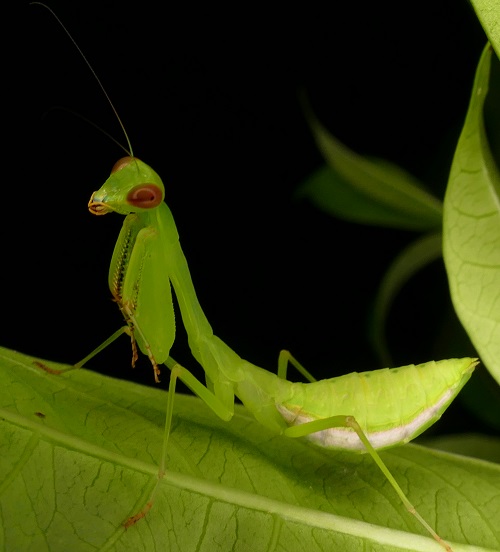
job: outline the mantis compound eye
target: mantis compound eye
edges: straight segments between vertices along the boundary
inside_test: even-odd
[[[131,163],[134,159],[134,158],[130,156],[126,156],[118,160],[114,165],[111,171],[111,175],[121,170]]]
[[[163,195],[161,190],[156,184],[142,184],[133,188],[127,195],[127,201],[130,205],[144,209],[148,209],[156,207],[163,201]]]

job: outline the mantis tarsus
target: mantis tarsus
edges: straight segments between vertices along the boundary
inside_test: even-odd
[[[108,281],[111,292],[127,323],[74,367],[81,367],[123,333],[130,335],[132,346],[132,365],[137,358],[137,347],[149,358],[154,370],[155,381],[159,381],[159,365],[165,364],[170,370],[165,436],[159,468],[159,480],[164,477],[177,378],[182,381],[222,419],[228,421],[233,417],[235,396],[239,398],[260,423],[272,431],[292,438],[305,437],[318,446],[370,454],[407,509],[446,550],[452,550],[414,508],[376,451],[409,442],[436,421],[470,378],[478,359],[455,359],[347,375],[318,382],[287,350],[280,353],[277,376],[246,361],[215,335],[198,301],[171,211],[164,201],[165,187],[155,171],[131,154],[115,163],[109,178],[99,190],[93,193],[88,205],[90,212],[99,215],[116,212],[126,217],[112,256]],[[176,295],[192,354],[205,371],[206,386],[169,355],[176,335],[171,288]],[[311,383],[290,383],[286,378],[289,362]],[[141,511],[127,520],[124,525],[129,527],[146,515],[152,505],[153,495]]]

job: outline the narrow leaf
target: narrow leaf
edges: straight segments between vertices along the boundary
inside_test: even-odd
[[[356,223],[419,231],[427,229],[434,226],[434,220],[430,221],[423,218],[409,217],[407,213],[384,203],[360,190],[329,165],[325,165],[307,177],[297,192],[298,197],[306,197],[318,208],[335,217]],[[375,164],[381,164],[381,160],[371,160]]]
[[[442,220],[442,206],[440,201],[424,189],[418,180],[396,165],[382,160],[372,160],[357,154],[348,148],[326,130],[316,118],[310,109],[306,106],[307,117],[317,144],[333,173],[330,187],[324,186],[314,188],[316,202],[332,205],[336,200],[335,195],[339,193],[334,186],[352,187],[357,195],[364,196],[365,203],[379,204],[383,209],[406,219],[401,227],[422,230],[432,230],[440,227]],[[319,195],[319,190],[324,196],[323,201]]]
[[[377,293],[371,324],[371,336],[372,342],[381,360],[383,365],[391,365],[391,360],[385,336],[385,327],[388,314],[395,297],[404,284],[416,273],[431,262],[441,257],[442,253],[442,237],[441,232],[423,236],[419,238],[404,249],[390,265],[384,276]]]

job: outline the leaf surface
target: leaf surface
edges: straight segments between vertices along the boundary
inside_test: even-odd
[[[247,410],[240,406],[229,424],[216,418],[198,398],[178,395],[174,407],[174,426],[168,453],[168,472],[162,481],[150,513],[126,530],[122,523],[144,507],[157,480],[167,393],[81,370],[55,375],[41,369],[36,359],[4,349],[0,351],[0,466],[3,477],[0,487],[0,549],[10,551],[183,551],[262,551],[403,550],[438,551],[442,548],[426,535],[401,505],[393,490],[367,455],[334,454],[301,441],[273,435],[257,423]],[[490,463],[407,445],[381,455],[423,516],[449,541],[455,541],[454,550],[499,550],[500,528],[492,521],[500,510],[500,466]],[[63,369],[61,365],[43,361],[52,370]]]
[[[471,3],[487,36],[498,56],[500,56],[500,7],[497,0],[471,0]]]
[[[483,109],[488,89],[492,51],[489,44],[483,52],[477,71],[467,117],[454,156],[444,203],[443,242],[443,251],[453,305],[462,323],[484,363],[500,384],[500,175],[490,149],[484,126]]]

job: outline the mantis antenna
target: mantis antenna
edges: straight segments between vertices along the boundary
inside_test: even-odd
[[[100,79],[85,55],[71,34],[53,10],[45,4],[41,2],[36,1],[29,4],[32,5],[37,5],[41,6],[49,11],[67,35],[81,56],[93,75],[110,106],[123,132],[127,143],[128,149],[120,145],[112,136],[97,125],[85,117],[77,115],[105,134],[126,151],[126,153],[133,157],[133,149],[128,134],[122,121],[113,103]]]

